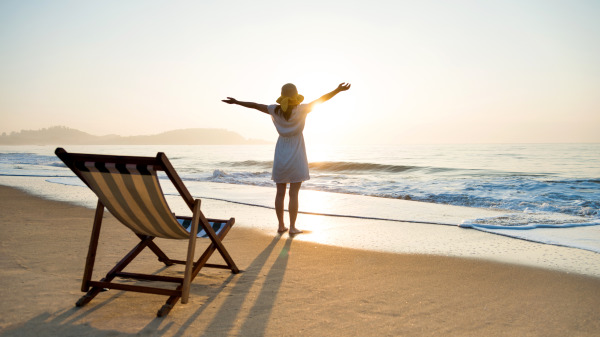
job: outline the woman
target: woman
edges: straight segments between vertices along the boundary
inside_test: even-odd
[[[276,100],[280,104],[267,105],[250,102],[243,102],[230,97],[222,101],[229,104],[235,104],[255,109],[270,115],[279,135],[275,150],[272,177],[277,186],[277,192],[275,200],[275,208],[279,224],[278,233],[283,233],[288,230],[284,223],[284,201],[287,184],[290,183],[288,208],[290,220],[289,234],[297,234],[303,232],[295,227],[298,210],[298,195],[302,182],[310,179],[306,152],[303,135],[303,131],[307,114],[317,105],[330,99],[342,91],[348,90],[352,86],[348,83],[341,83],[335,90],[308,104],[301,104],[305,98],[299,94],[294,84],[288,83],[281,88],[281,96]]]

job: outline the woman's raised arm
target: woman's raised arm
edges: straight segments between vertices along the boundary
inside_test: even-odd
[[[230,104],[236,104],[241,106],[258,110],[264,113],[268,114],[268,112],[267,105],[251,102],[247,102],[239,101],[234,98],[230,97],[227,97],[227,99],[221,101]]]
[[[344,82],[340,84],[339,84],[337,88],[331,92],[324,95],[318,99],[308,104],[309,105],[309,109],[312,110],[316,105],[324,102],[332,98],[340,92],[345,91],[350,89],[351,85],[352,84]]]

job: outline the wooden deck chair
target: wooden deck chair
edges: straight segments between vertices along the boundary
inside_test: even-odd
[[[230,269],[232,273],[239,273],[238,269],[224,246],[222,241],[234,223],[234,217],[228,220],[206,219],[200,209],[200,200],[192,197],[164,153],[158,153],[156,157],[113,156],[91,154],[69,153],[62,148],[57,148],[55,154],[97,195],[98,200],[83,278],[82,291],[87,293],[77,302],[77,306],[85,305],[104,289],[114,289],[170,296],[166,302],[158,312],[157,316],[165,316],[180,299],[182,303],[187,304],[191,282],[203,267]],[[92,276],[101,225],[105,207],[122,223],[134,232],[141,241],[103,278],[98,281],[93,281]],[[165,276],[124,272],[125,267],[145,248],[149,248],[164,265],[185,264],[184,277]],[[192,212],[192,217],[175,216],[168,206],[157,177],[157,171],[164,171]],[[153,241],[156,237],[170,239],[188,239],[187,257],[185,261],[170,259]],[[113,281],[116,277],[140,280],[174,283],[174,289],[118,283]],[[207,237],[211,242],[201,256],[194,262],[195,245],[197,237]],[[210,264],[206,262],[216,249],[223,258],[226,265]]]

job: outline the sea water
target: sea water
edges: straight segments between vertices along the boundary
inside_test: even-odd
[[[311,179],[303,183],[303,190],[322,191],[339,195],[370,196],[361,200],[362,208],[350,211],[346,208],[329,209],[326,213],[333,215],[392,220],[436,223],[442,225],[456,225],[527,240],[562,245],[600,252],[600,186],[600,144],[488,144],[484,145],[454,145],[320,146],[307,148]],[[206,189],[206,183],[218,183],[228,187],[243,186],[246,192],[250,186],[261,186],[260,191],[274,189],[274,183],[270,180],[274,145],[180,146],[153,146],[65,146],[66,151],[105,154],[155,156],[157,152],[165,152],[194,196],[211,198],[266,207],[272,207],[272,193],[253,198],[243,193],[236,193],[236,188]],[[2,146],[0,150],[0,175],[6,177],[42,177],[48,182],[74,187],[83,185],[54,154],[54,146]],[[465,219],[458,223],[411,218],[407,219],[403,213],[394,213],[393,200],[409,200],[430,203],[503,210],[502,215]],[[385,217],[370,213],[368,203],[376,203],[372,197],[386,201],[390,206]],[[301,211],[311,213],[325,213],[318,204],[303,203]]]

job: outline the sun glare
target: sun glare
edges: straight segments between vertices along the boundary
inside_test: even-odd
[[[317,106],[307,117],[304,131],[305,141],[310,147],[315,148],[322,146],[347,144],[348,143],[356,143],[357,141],[352,139],[353,135],[353,131],[357,128],[361,128],[360,124],[361,122],[355,112],[356,107],[353,104],[354,100],[351,94],[341,93],[329,101]]]
[[[308,219],[301,219],[305,222],[302,228],[306,230],[306,234],[298,238],[319,243],[328,243],[332,234],[331,226],[333,222],[326,216],[310,215],[310,221],[305,221]],[[303,190],[300,194],[300,199],[301,211],[319,214],[329,214],[334,213],[330,203],[331,199],[328,194],[319,191],[307,190]]]
[[[331,144],[335,137],[336,131],[336,124],[337,114],[332,110],[324,109],[320,106],[317,106],[307,117],[304,133],[306,143],[310,145],[311,148],[318,148],[318,145],[327,145]]]

